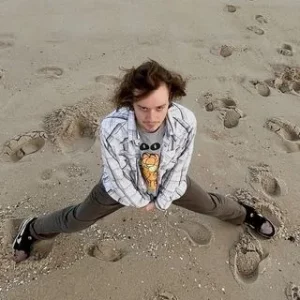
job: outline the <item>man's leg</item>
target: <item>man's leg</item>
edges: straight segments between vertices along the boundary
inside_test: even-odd
[[[173,204],[187,209],[195,212],[212,216],[231,223],[239,225],[243,223],[246,217],[246,209],[240,204],[229,197],[226,197],[218,194],[212,193],[208,193],[205,191],[194,181],[191,178],[187,177],[187,185],[188,185],[186,193],[179,199],[174,201]]]
[[[52,238],[61,233],[70,233],[83,230],[89,227],[101,218],[110,214],[123,207],[123,205],[117,202],[109,196],[101,182],[100,182],[94,186],[94,187],[86,199],[81,204],[70,206],[41,217],[26,220],[21,227],[15,240],[13,246],[15,253],[15,260],[20,261],[29,257],[32,245],[36,240],[48,239]],[[19,256],[24,259],[19,260]]]
[[[219,194],[205,192],[200,186],[187,176],[187,181],[188,185],[186,193],[180,198],[174,201],[174,204],[195,212],[213,216],[225,221],[238,225],[245,223],[257,232],[257,233],[266,238],[270,238],[275,235],[275,227],[270,221],[260,214],[252,207],[239,203],[230,197],[223,196]]]
[[[84,202],[77,205],[67,207],[61,210],[56,211],[48,215],[40,217],[32,222],[30,228],[30,232],[35,239],[43,239],[61,233],[70,233],[83,230],[89,227],[101,218],[114,212],[124,206],[117,202],[109,196],[101,182],[100,182],[94,186],[94,187]]]

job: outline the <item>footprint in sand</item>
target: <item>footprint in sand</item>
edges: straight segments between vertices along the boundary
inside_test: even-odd
[[[264,30],[254,25],[255,26],[248,26],[247,28],[248,30],[253,32],[258,35],[262,35],[264,34]]]
[[[256,21],[261,24],[267,24],[268,22],[268,20],[264,17],[261,15],[256,15],[255,18]]]
[[[9,40],[0,40],[0,50],[3,49],[5,49],[10,48],[14,46],[14,42]],[[1,35],[0,38],[2,38]]]
[[[233,48],[233,47],[225,45],[222,45],[220,49],[220,53],[219,53],[223,58],[224,56],[224,58],[232,55],[234,49]]]
[[[261,191],[271,197],[278,196],[286,195],[288,193],[286,184],[284,181],[277,178],[273,176],[270,166],[265,164],[259,164],[257,165],[248,167],[249,171],[249,180],[248,180],[251,186],[257,191]]]
[[[263,215],[271,221],[275,228],[276,233],[274,238],[281,237],[285,236],[284,228],[285,220],[283,212],[274,204],[270,198],[267,198],[262,195],[256,196],[252,193],[247,190],[243,189],[237,189],[233,195],[232,195],[234,199],[240,203],[253,207],[258,212]],[[257,235],[257,233],[249,228],[247,228],[252,235]]]
[[[285,146],[286,150],[288,153],[300,151],[300,127],[282,118],[276,117],[272,118],[271,118],[266,121],[266,127],[270,130],[274,132],[281,137],[283,141],[283,145]]]
[[[64,152],[87,151],[93,146],[96,139],[96,135],[99,125],[100,116],[104,116],[109,108],[109,106],[97,98],[91,97],[81,101],[74,105],[64,107],[56,110],[44,116],[43,123],[43,127],[53,143],[58,147],[58,149]]]
[[[216,100],[212,100],[212,102],[209,98],[206,102],[205,107],[206,111],[214,111],[216,110],[221,111],[220,119],[221,118],[223,122],[223,125],[227,128],[231,128],[236,127],[239,123],[240,118],[244,116],[243,112],[237,108],[237,103],[232,98],[228,97]]]
[[[4,220],[3,225],[3,247],[6,253],[7,252],[10,256],[11,254],[12,248],[12,244],[15,238],[19,228],[21,224],[24,219],[6,219],[8,220]],[[44,240],[34,243],[33,249],[32,250],[32,254],[30,258],[32,260],[38,260],[46,258],[50,253],[51,252],[54,245],[54,239],[47,239],[49,240]],[[19,253],[18,255],[19,257],[24,254],[23,253]]]
[[[277,49],[277,52],[282,55],[287,56],[293,56],[293,49],[291,45],[287,44],[283,44],[280,48]]]
[[[226,45],[215,45],[210,48],[210,53],[217,56],[221,56],[225,58],[231,56],[234,50],[234,47]]]
[[[54,136],[59,145],[61,150],[65,152],[84,151],[82,152],[88,151],[92,147],[94,143],[96,138],[95,131],[91,125],[88,120],[83,117],[77,117],[79,118],[70,119],[64,123],[64,128],[63,128],[60,136]]]
[[[111,75],[99,75],[95,77],[95,82],[102,84],[106,86],[111,86],[116,84],[119,83],[119,79],[115,76]]]
[[[46,184],[46,186],[51,186],[51,183],[55,184],[58,182],[60,183],[66,181],[70,182],[69,181],[75,178],[81,177],[89,173],[89,169],[86,167],[82,165],[80,165],[76,163],[63,163],[58,166],[54,168],[47,168],[43,170],[40,174],[40,176],[41,182]]]
[[[288,284],[285,290],[285,293],[288,300],[300,300],[300,286],[298,286],[292,282]]]
[[[5,161],[16,162],[20,160],[26,156],[36,152],[43,148],[47,139],[47,134],[43,131],[32,131],[23,134],[17,135],[12,138],[5,143],[2,151],[1,156]]]
[[[232,13],[236,12],[237,8],[236,6],[232,5],[226,5],[225,7],[225,11]]]
[[[234,244],[230,250],[229,255],[229,265],[234,277],[238,282],[247,284],[252,283],[256,281],[259,275],[259,271],[261,262],[268,256],[268,252],[264,249],[262,247],[260,243],[257,239],[246,233],[240,235],[239,240]]]
[[[165,291],[157,293],[154,297],[151,298],[151,300],[178,300],[178,298],[176,296],[169,292]]]
[[[259,83],[255,85],[255,87],[257,90],[258,94],[259,94],[264,97],[268,97],[270,94],[270,89],[266,83]]]
[[[64,72],[62,68],[51,66],[46,66],[48,67],[43,67],[37,70],[37,74],[40,75],[44,76],[48,78],[60,78],[63,74]]]
[[[257,80],[251,80],[250,83],[254,86],[258,93],[259,94],[264,97],[268,97],[269,96],[271,92],[269,87],[267,83],[266,82],[262,82]]]
[[[276,78],[264,80],[269,86],[278,90],[282,92],[283,93],[290,93],[299,96],[300,88],[300,68],[298,67],[292,67],[282,64],[275,64],[271,66],[273,67],[275,77]]]
[[[212,237],[212,233],[207,227],[200,223],[196,221],[187,220],[180,217],[174,215],[170,215],[169,217],[168,215],[168,223],[171,227],[181,231],[185,233],[188,237],[190,241],[193,245],[209,245],[211,241]]]
[[[122,244],[112,240],[104,240],[99,243],[92,244],[87,247],[86,252],[89,256],[105,261],[110,262],[115,262],[121,260],[127,253],[127,252]]]
[[[242,111],[236,108],[237,109],[232,109],[225,112],[226,113],[221,114],[223,121],[223,123],[224,127],[229,128],[233,128],[238,126],[240,118],[242,118],[244,115]]]
[[[232,98],[228,97],[220,99],[216,100],[209,101],[211,100],[209,98],[207,102],[206,101],[205,107],[206,111],[223,110],[231,109],[235,109],[237,107],[237,103]]]

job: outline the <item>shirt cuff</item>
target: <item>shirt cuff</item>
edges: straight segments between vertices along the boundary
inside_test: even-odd
[[[160,197],[155,200],[155,205],[158,210],[164,211],[168,209],[172,203],[172,201],[167,201],[166,197],[165,197],[161,195],[160,196]]]

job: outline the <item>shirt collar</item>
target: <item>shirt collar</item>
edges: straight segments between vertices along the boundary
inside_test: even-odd
[[[128,108],[128,139],[132,141],[132,140],[136,140],[140,138],[140,136],[136,126],[135,115],[134,116],[134,111]]]

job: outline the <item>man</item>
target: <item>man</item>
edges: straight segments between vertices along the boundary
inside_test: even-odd
[[[170,71],[151,59],[138,67],[127,70],[113,98],[116,110],[105,117],[101,124],[100,136],[103,165],[103,173],[100,182],[94,187],[85,201],[77,205],[71,206],[44,216],[25,220],[21,226],[13,243],[14,259],[17,262],[27,259],[30,255],[33,243],[39,240],[52,238],[61,233],[70,233],[86,229],[101,218],[125,206],[131,206],[149,211],[156,209],[167,210],[172,203],[198,213],[206,214],[234,224],[247,224],[263,237],[270,238],[275,234],[275,229],[271,222],[259,214],[252,208],[241,204],[231,199],[218,194],[205,192],[196,182],[189,178],[187,174],[192,155],[197,123],[195,116],[190,110],[173,101],[185,95],[186,83],[179,74]]]

